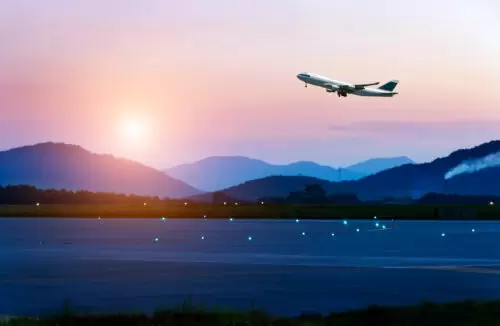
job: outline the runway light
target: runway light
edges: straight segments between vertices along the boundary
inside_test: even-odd
[[[299,223],[299,219],[296,219],[296,223]]]
[[[261,205],[264,205],[264,203],[265,202],[261,201]]]
[[[374,216],[374,219],[377,219],[377,216]]]
[[[40,206],[40,202],[39,204],[37,201],[36,206]]]
[[[307,234],[304,232],[302,232],[302,236],[305,236]]]
[[[494,205],[494,202],[492,201],[491,200],[489,204],[492,206]]]
[[[334,236],[336,235],[333,233],[331,233],[332,238]]]
[[[201,236],[201,239],[204,240],[206,238],[203,236]]]
[[[378,222],[374,225],[377,227],[379,227],[379,223]]]
[[[227,205],[227,202],[222,203],[225,205]]]
[[[203,218],[207,218],[207,215],[204,215]]]
[[[445,233],[442,233],[441,236],[444,237],[445,235]]]
[[[229,222],[230,220],[232,223],[233,219],[234,218],[229,218]]]
[[[249,236],[248,239],[250,242],[252,240],[252,236]]]
[[[381,228],[386,229],[386,226],[384,225],[381,226],[383,227]]]
[[[186,202],[183,204],[186,206],[189,204]]]
[[[475,229],[472,229],[472,232],[475,232]]]
[[[143,205],[146,206],[147,204],[145,201]]]
[[[349,224],[348,223],[347,220],[344,220],[343,223],[345,225]]]
[[[156,237],[155,239],[154,237],[154,242],[158,242],[159,240],[160,239]]]
[[[357,227],[356,232],[360,232],[360,229],[358,228]]]
[[[98,221],[99,220],[102,218],[98,217]]]

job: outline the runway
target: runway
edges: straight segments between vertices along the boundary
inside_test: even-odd
[[[364,307],[371,304],[393,305],[418,303],[422,301],[449,301],[469,299],[500,299],[500,225],[495,223],[452,223],[410,222],[401,224],[398,229],[369,233],[370,225],[352,222],[346,227],[341,222],[291,221],[158,221],[122,220],[106,221],[78,220],[72,221],[55,219],[44,225],[45,244],[41,245],[31,238],[38,233],[25,222],[0,221],[0,226],[5,232],[1,240],[0,259],[4,262],[0,271],[0,314],[9,315],[43,314],[60,310],[67,299],[81,312],[125,311],[129,310],[150,312],[161,306],[174,306],[190,296],[195,303],[226,308],[245,309],[256,307],[275,314],[296,315],[304,311],[325,313]],[[473,226],[478,232],[471,232]]]

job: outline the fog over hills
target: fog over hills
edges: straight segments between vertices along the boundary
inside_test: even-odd
[[[326,180],[319,181],[313,178],[286,176],[280,176],[249,181],[234,187],[230,187],[224,190],[228,195],[245,200],[253,200],[265,196],[284,196],[288,193],[296,191],[301,187],[313,184],[319,184],[330,194],[341,194],[345,193],[356,194],[360,200],[378,200],[390,197],[395,198],[418,198],[429,193],[448,193],[468,195],[500,195],[500,167],[496,161],[488,161],[483,158],[500,152],[500,141],[496,140],[472,148],[457,150],[446,156],[436,159],[431,162],[419,164],[407,164],[384,170],[357,180],[337,182],[333,182]],[[471,169],[466,169],[448,179],[444,179],[447,174],[468,161]],[[469,163],[478,160],[482,162],[490,162],[491,166],[477,170],[477,166]]]

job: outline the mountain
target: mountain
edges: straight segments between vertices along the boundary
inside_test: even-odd
[[[263,197],[286,197],[292,192],[302,191],[306,186],[318,184],[324,188],[328,188],[331,182],[312,177],[296,176],[272,176],[261,179],[249,181],[231,188],[226,193],[235,198],[249,200],[257,200]]]
[[[357,180],[369,174],[388,168],[408,163],[414,162],[405,157],[375,159],[362,162],[353,166],[354,170],[350,167],[338,169],[308,161],[301,161],[285,165],[274,165],[260,160],[239,156],[217,156],[207,158],[193,163],[176,166],[164,171],[169,175],[185,182],[205,191],[214,191],[238,185],[250,180],[254,180],[271,176],[306,176],[330,181],[349,180]]]
[[[481,171],[467,175],[459,175],[448,180],[444,178],[446,173],[461,163],[465,161],[482,158],[483,157],[500,151],[500,141],[493,141],[471,148],[458,150],[445,157],[438,158],[429,163],[405,165],[387,170],[382,171],[376,174],[368,176],[354,183],[349,184],[347,183],[334,185],[333,191],[346,191],[346,189],[350,189],[356,193],[360,199],[378,199],[386,197],[408,197],[417,198],[432,192],[442,192],[449,193],[452,191],[458,194],[467,194],[472,190],[468,184],[475,178],[479,178],[485,182],[490,184],[490,181],[482,177]],[[486,187],[477,184],[476,193],[491,194],[491,196],[496,193],[486,193]],[[454,178],[464,178],[468,181],[459,184]],[[500,192],[499,188],[496,192]]]
[[[378,200],[386,198],[418,198],[430,193],[453,193],[461,195],[500,195],[500,167],[493,167],[470,173],[460,174],[448,180],[444,178],[446,173],[463,162],[481,158],[494,153],[500,152],[500,141],[493,141],[468,149],[458,150],[445,157],[439,158],[429,163],[417,164],[407,164],[382,171],[354,181],[332,182],[325,180],[319,180],[311,178],[301,178],[290,176],[285,176],[256,180],[223,190],[229,195],[244,200],[250,200],[266,196],[282,196],[286,193],[297,191],[297,187],[307,184],[318,183],[330,194],[340,194],[345,193],[356,194],[360,200]]]
[[[405,156],[400,157],[382,158],[375,158],[371,159],[352,165],[346,167],[347,170],[361,174],[365,175],[369,175],[378,173],[378,172],[407,164],[414,164],[415,162],[409,158]]]
[[[0,185],[30,185],[43,189],[52,188],[74,190],[86,190],[96,192],[113,192],[131,194],[157,196],[166,196],[176,198],[200,194],[199,190],[181,181],[175,179],[162,172],[130,160],[119,159],[109,155],[100,155],[92,153],[79,146],[60,143],[54,143],[51,142],[16,148],[0,152]]]

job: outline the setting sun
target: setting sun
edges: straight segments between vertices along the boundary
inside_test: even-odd
[[[144,140],[146,136],[147,130],[145,123],[145,122],[140,119],[136,118],[130,118],[125,120],[124,120],[122,124],[122,131],[123,135],[127,138],[128,141],[139,141]]]

